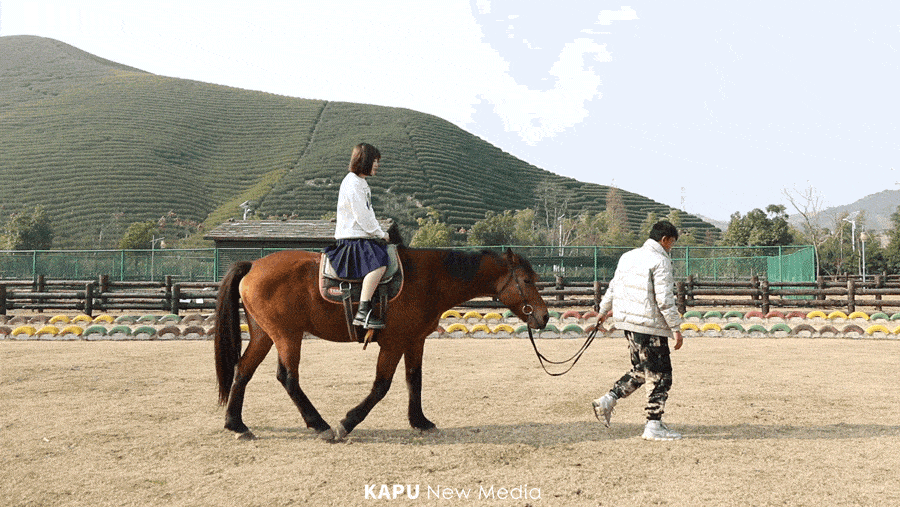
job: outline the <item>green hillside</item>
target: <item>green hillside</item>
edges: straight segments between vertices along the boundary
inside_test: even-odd
[[[575,209],[604,210],[608,187],[583,183],[545,171],[516,158],[440,118],[404,109],[287,97],[155,75],[107,61],[54,40],[28,36],[0,37],[0,180],[0,204],[3,214],[38,203],[51,213],[56,233],[54,248],[85,248],[110,247],[110,229],[103,232],[117,212],[119,227],[141,220],[156,220],[169,211],[211,227],[231,217],[241,216],[240,202],[253,200],[261,216],[295,215],[301,218],[317,218],[335,209],[338,185],[345,173],[351,147],[362,140],[378,146],[384,156],[379,176],[370,181],[377,210],[386,215],[386,208],[432,206],[441,211],[452,226],[467,227],[490,211],[534,207],[536,186],[548,178],[572,193]],[[637,228],[649,210],[665,216],[671,208],[633,193],[621,191],[631,225]],[[714,227],[693,216],[685,216],[683,226],[709,231]]]

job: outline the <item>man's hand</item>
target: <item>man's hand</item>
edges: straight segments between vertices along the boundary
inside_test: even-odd
[[[674,336],[676,340],[676,342],[674,346],[674,350],[678,350],[682,347],[683,343],[683,337],[681,332],[679,331],[674,331]]]

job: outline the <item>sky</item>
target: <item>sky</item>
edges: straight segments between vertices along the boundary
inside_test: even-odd
[[[900,3],[895,0],[848,2],[817,0],[726,2],[719,0],[631,1],[626,5],[603,1],[391,0],[200,1],[0,0],[0,36],[28,34],[58,39],[92,54],[152,73],[302,98],[354,102],[407,108],[439,116],[538,167],[585,182],[615,186],[691,213],[726,222],[732,214],[781,203],[794,212],[784,193],[800,194],[812,189],[826,206],[840,206],[900,184],[900,136],[898,130],[900,59]]]

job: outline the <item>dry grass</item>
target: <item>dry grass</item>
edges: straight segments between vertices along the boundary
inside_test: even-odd
[[[900,385],[897,381],[900,342],[879,340],[733,339],[690,337],[682,350],[674,353],[675,382],[665,419],[687,437],[678,443],[641,441],[643,390],[620,402],[610,430],[602,427],[591,414],[590,400],[604,392],[627,368],[626,347],[622,339],[598,339],[575,369],[564,377],[550,378],[541,371],[525,340],[432,340],[426,345],[424,395],[425,412],[442,430],[426,436],[407,428],[405,383],[398,373],[391,392],[344,444],[326,444],[304,427],[298,413],[274,377],[275,353],[271,353],[248,389],[244,419],[261,439],[253,442],[238,441],[222,429],[223,411],[217,406],[210,342],[0,342],[0,499],[8,506],[115,505],[535,505],[899,505]],[[311,340],[305,343],[300,383],[328,421],[335,423],[368,392],[378,349]],[[378,494],[382,485],[420,485],[418,499],[366,500],[367,484]],[[563,358],[579,345],[572,340],[543,340],[538,344],[547,356]],[[469,499],[439,500],[433,492],[468,492]],[[500,499],[500,488],[508,488],[508,498]],[[493,498],[482,495],[493,486]]]

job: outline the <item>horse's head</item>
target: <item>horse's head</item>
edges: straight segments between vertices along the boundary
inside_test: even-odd
[[[538,277],[531,265],[527,260],[507,249],[503,256],[507,270],[506,274],[497,278],[497,292],[499,300],[532,328],[537,329],[543,329],[549,322],[549,313],[545,302],[539,293],[536,284]]]

